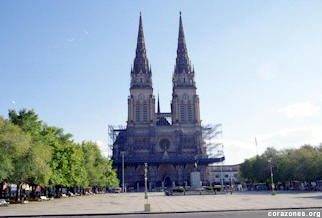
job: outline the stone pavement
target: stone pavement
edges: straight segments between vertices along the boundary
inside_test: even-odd
[[[322,207],[322,192],[300,193],[283,192],[273,196],[266,192],[242,192],[237,193],[222,195],[209,195],[177,196],[166,196],[162,193],[149,193],[149,200],[152,212],[167,212],[190,211],[207,211],[230,210],[250,210],[259,209],[282,208],[301,208]],[[31,202],[27,204],[13,204],[7,207],[0,207],[0,216],[11,215],[70,214],[114,213],[120,213],[143,212],[145,200],[144,193],[124,193],[119,194],[102,194],[69,198],[59,199],[43,202]]]

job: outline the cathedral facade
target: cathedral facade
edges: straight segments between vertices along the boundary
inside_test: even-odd
[[[136,54],[130,75],[131,79],[130,88],[130,93],[128,97],[128,116],[126,129],[117,130],[117,135],[113,144],[113,166],[117,171],[117,175],[120,181],[122,181],[123,172],[126,186],[137,188],[144,186],[144,164],[148,163],[148,180],[149,188],[190,185],[190,173],[194,171],[199,171],[201,176],[201,180],[205,185],[209,182],[207,168],[208,164],[223,161],[224,158],[208,158],[205,145],[202,135],[199,98],[196,91],[195,72],[191,65],[188,55],[182,21],[180,13],[178,42],[176,62],[173,74],[172,82],[173,86],[172,93],[171,112],[160,112],[159,98],[156,105],[156,100],[153,92],[151,68],[147,57],[143,31],[142,17],[139,18],[139,27],[137,41]],[[124,164],[124,173],[121,165]]]

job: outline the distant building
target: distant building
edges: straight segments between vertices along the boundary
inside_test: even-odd
[[[138,188],[144,185],[144,163],[148,163],[148,175],[149,187],[153,188],[157,187],[190,184],[190,173],[196,170],[200,172],[201,180],[204,184],[208,182],[208,177],[207,168],[208,164],[223,161],[225,157],[217,158],[208,158],[205,145],[202,135],[202,129],[200,115],[199,98],[196,92],[195,73],[188,56],[181,15],[180,13],[178,44],[176,62],[172,80],[173,86],[172,91],[171,112],[161,112],[159,98],[157,104],[157,112],[155,105],[155,97],[153,93],[152,80],[152,71],[148,61],[144,39],[142,19],[141,14],[139,20],[139,28],[137,41],[136,54],[131,71],[130,94],[128,97],[128,116],[126,128],[117,130],[117,135],[113,144],[113,166],[117,171],[117,175],[120,181],[122,181],[122,153],[124,154],[125,176],[125,183],[130,187]]]
[[[214,165],[208,166],[208,170],[209,176],[208,176],[210,184],[221,184],[221,181],[223,181],[223,184],[226,185],[234,184],[239,183],[238,178],[238,174],[240,166],[241,165],[238,164],[234,165]]]

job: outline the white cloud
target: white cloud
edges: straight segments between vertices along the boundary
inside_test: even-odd
[[[298,148],[304,144],[319,145],[322,141],[322,125],[311,125],[305,126],[281,129],[274,132],[262,134],[258,134],[256,137],[258,142],[257,150],[258,154],[262,154],[266,149],[268,147],[273,147],[279,150],[289,148]],[[252,157],[256,155],[255,135],[254,138],[247,140],[224,140],[224,151],[226,159],[225,164],[235,164],[240,163],[244,161],[244,159]]]
[[[261,79],[266,80],[274,80],[272,79],[276,78],[277,72],[277,68],[276,64],[272,63],[262,63],[264,64],[260,65],[258,70],[257,73]]]
[[[281,148],[298,147],[304,144],[311,144],[316,145],[321,143],[322,141],[322,125],[310,125],[308,126],[304,126],[282,129],[280,130],[272,133],[260,135],[260,142],[266,146],[264,147],[273,146],[279,146],[276,148],[280,149]]]
[[[319,106],[311,103],[305,102],[307,103],[300,103],[289,105],[278,110],[279,112],[283,114],[289,118],[300,117],[309,117],[315,115],[319,112],[320,108]]]
[[[99,140],[96,140],[96,143],[101,151],[104,157],[110,157],[111,155],[111,150],[108,145],[103,142]]]
[[[77,39],[73,38],[70,38],[66,40],[71,43],[75,41]]]
[[[225,164],[236,164],[241,163],[245,160],[243,159],[249,158],[256,155],[256,148],[254,140],[224,140],[224,149],[225,159]]]

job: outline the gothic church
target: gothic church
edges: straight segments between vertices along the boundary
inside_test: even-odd
[[[148,163],[148,180],[150,189],[162,187],[190,185],[190,172],[199,170],[203,184],[208,184],[208,164],[216,162],[221,162],[225,158],[208,158],[206,151],[205,144],[202,137],[202,128],[201,124],[199,98],[196,92],[195,73],[188,56],[181,15],[180,12],[179,25],[178,44],[176,62],[172,81],[173,85],[171,107],[171,112],[161,112],[158,98],[157,111],[155,105],[156,100],[153,92],[151,68],[148,61],[144,39],[142,18],[140,13],[139,26],[137,41],[136,54],[131,72],[130,94],[128,98],[128,117],[126,129],[117,130],[117,135],[113,144],[113,166],[117,171],[117,175],[120,181],[122,181],[122,162],[124,159],[124,173],[125,183],[128,188],[138,189],[144,185],[144,163]]]

